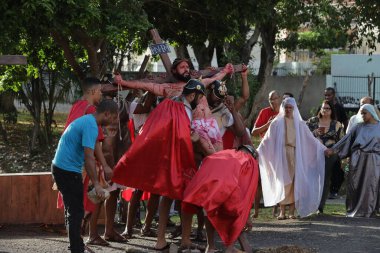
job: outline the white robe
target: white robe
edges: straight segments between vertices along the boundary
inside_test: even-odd
[[[304,217],[316,211],[319,205],[323,191],[325,163],[324,150],[327,148],[319,142],[312,134],[300,115],[297,107],[293,98],[286,98],[282,104],[279,115],[274,119],[264,137],[258,148],[259,158],[259,164],[264,202],[264,206],[273,206],[282,201],[285,197],[284,185],[291,183],[285,151],[285,130],[284,109],[285,103],[293,105],[294,110],[293,115],[296,133],[295,166],[294,190],[295,206],[299,215]]]

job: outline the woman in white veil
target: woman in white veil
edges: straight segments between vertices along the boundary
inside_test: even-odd
[[[280,214],[278,219],[285,219],[285,205],[290,205],[289,213],[291,218],[295,218],[294,213],[294,206],[299,214],[302,218],[317,210],[322,195],[324,179],[324,168],[325,164],[324,153],[325,148],[312,134],[302,119],[294,98],[289,98],[284,99],[281,105],[280,112],[271,124],[258,149],[259,157],[259,165],[262,184],[264,203],[265,206],[272,206],[280,204]]]

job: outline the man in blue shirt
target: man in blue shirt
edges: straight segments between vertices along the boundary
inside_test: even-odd
[[[98,126],[106,126],[116,121],[117,119],[118,106],[113,100],[103,100],[98,106],[95,113],[83,116],[73,121],[66,129],[62,135],[57,148],[55,156],[52,162],[52,174],[59,190],[62,194],[65,208],[65,224],[67,226],[71,252],[80,253],[84,252],[84,247],[83,240],[80,234],[81,222],[84,216],[83,197],[82,170],[83,165],[93,184],[98,197],[105,199],[104,191],[98,181],[95,164],[95,158],[94,153],[95,145],[98,135]]]

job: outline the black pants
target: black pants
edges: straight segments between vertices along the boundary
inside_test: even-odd
[[[325,157],[325,175],[324,182],[323,191],[319,207],[318,209],[321,211],[323,211],[327,197],[328,197],[330,191],[329,189],[332,172],[334,168],[334,167],[339,159],[339,157],[335,154],[329,157]]]
[[[338,193],[344,180],[344,172],[341,168],[341,161],[342,160],[338,159],[337,160],[332,168],[331,181],[330,189],[330,193]]]
[[[80,233],[81,229],[81,223],[84,216],[83,197],[83,190],[82,175],[78,173],[66,171],[59,168],[52,164],[52,174],[57,185],[58,190],[60,191],[62,195],[65,208],[65,222],[68,233],[70,244],[70,249],[72,253],[80,253],[84,252],[84,245],[83,240]]]

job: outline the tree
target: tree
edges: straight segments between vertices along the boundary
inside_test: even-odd
[[[18,45],[18,51],[28,55],[28,63],[27,67],[19,66],[6,67],[3,75],[0,76],[1,89],[9,91],[17,92],[19,98],[26,107],[33,119],[33,126],[30,137],[29,144],[31,156],[35,154],[52,144],[53,117],[55,108],[58,101],[63,101],[73,86],[72,82],[73,78],[68,65],[64,61],[63,53],[55,44],[51,39],[23,38]]]
[[[56,103],[68,85],[72,85],[72,80],[79,82],[87,75],[100,77],[108,71],[112,70],[115,64],[114,59],[122,61],[125,56],[133,52],[140,51],[144,48],[145,32],[149,24],[141,7],[141,1],[133,0],[100,0],[96,1],[82,0],[78,1],[66,0],[47,0],[43,1],[35,0],[26,1],[14,0],[8,0],[0,2],[0,10],[3,14],[0,18],[0,27],[3,31],[0,35],[1,42],[0,53],[5,52],[9,54],[23,54],[27,56],[29,64],[26,68],[6,68],[0,75],[2,79],[2,85],[4,89],[15,88],[19,90],[20,97],[33,117],[34,123],[31,141],[31,153],[35,153],[39,144],[49,144],[51,140],[51,124]],[[77,78],[73,78],[68,72],[70,68]],[[121,63],[117,64],[121,68]]]
[[[363,43],[373,50],[376,49],[376,43],[380,43],[380,18],[379,13],[380,9],[380,5],[379,1],[373,0],[356,0],[350,2],[345,5],[347,12],[352,15],[352,26],[350,39],[352,47],[362,45]]]
[[[260,89],[256,95],[248,119],[249,124],[258,111],[258,106],[266,95],[264,92],[267,88],[266,77],[270,75],[272,71],[276,48],[288,50],[293,50],[298,47],[307,47],[316,50],[336,45],[326,42],[334,38],[340,38],[339,43],[342,43],[342,40],[350,29],[350,25],[352,18],[346,7],[341,3],[344,1],[336,1],[333,3],[327,0],[313,1],[279,0],[272,0],[268,1],[262,0],[256,0],[256,11],[254,14],[256,17],[256,25],[259,30],[262,41],[260,67],[257,79],[260,84]],[[311,42],[307,45],[306,40],[302,40],[305,31],[316,31],[321,35],[318,39],[324,38],[324,43],[319,43]],[[286,34],[282,38],[280,32]]]
[[[161,36],[177,46],[179,48],[178,53],[183,56],[189,55],[185,52],[186,46],[191,45],[193,49],[200,68],[209,67],[215,50],[216,50],[218,62],[223,64],[226,60],[225,45],[231,42],[236,41],[241,39],[245,41],[247,32],[251,29],[251,20],[253,9],[252,1],[246,0],[241,1],[235,0],[222,2],[214,0],[204,0],[200,1],[188,0],[166,1],[153,1],[146,0],[144,4],[144,9],[148,16],[149,20],[160,32]]]
[[[83,0],[79,1],[65,0],[52,0],[40,1],[36,0],[26,1],[7,1],[2,3],[0,7],[5,13],[0,20],[4,27],[12,28],[10,32],[5,34],[2,38],[11,38],[10,43],[17,41],[24,34],[33,33],[34,36],[46,37],[52,37],[54,41],[64,53],[64,57],[80,81],[89,73],[93,76],[100,77],[107,71],[111,70],[114,65],[113,60],[116,52],[128,52],[143,50],[142,42],[145,38],[145,32],[149,24],[141,7],[141,1],[135,0],[99,0],[95,1]]]

